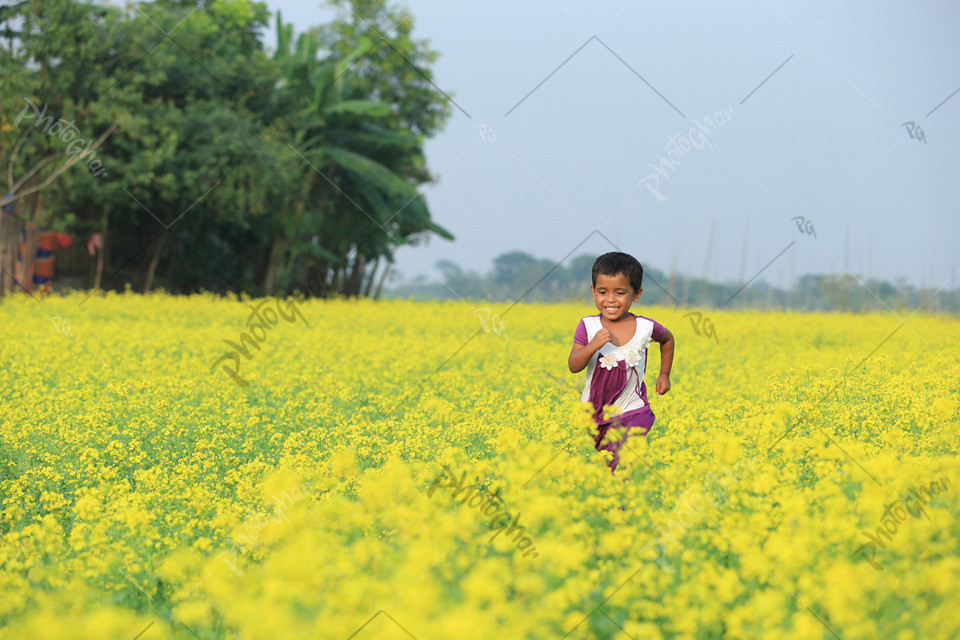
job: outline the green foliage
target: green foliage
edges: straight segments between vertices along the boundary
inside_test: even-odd
[[[897,310],[922,308],[928,311],[960,312],[960,290],[930,290],[907,285],[902,280],[894,283],[873,279],[864,280],[852,275],[803,275],[791,289],[774,288],[761,279],[745,287],[740,283],[720,283],[676,274],[670,275],[645,265],[641,303],[645,305],[674,305],[715,308],[776,308],[809,311],[843,311],[864,312],[890,309]],[[572,257],[559,265],[548,259],[539,259],[520,250],[498,255],[493,261],[493,268],[484,274],[464,270],[451,260],[441,260],[435,264],[443,282],[398,282],[387,292],[391,296],[425,299],[448,299],[457,297],[501,301],[590,301],[591,268],[596,256],[587,254]]]
[[[321,43],[343,55],[365,40],[373,44],[356,65],[356,73],[366,89],[385,103],[396,108],[392,124],[424,136],[432,135],[441,129],[449,117],[450,109],[447,98],[433,83],[431,66],[439,56],[427,43],[412,37],[413,17],[408,11],[391,7],[386,0],[333,0],[332,4],[340,10],[338,19],[318,30]]]
[[[127,282],[146,288],[157,282],[170,290],[210,289],[278,293],[281,283],[311,274],[323,283],[323,290],[358,295],[369,288],[380,261],[390,262],[395,245],[414,241],[425,233],[450,234],[433,223],[415,189],[429,178],[421,149],[425,130],[435,133],[442,117],[404,125],[408,113],[430,113],[404,101],[423,99],[423,93],[382,92],[382,81],[400,87],[405,73],[396,64],[376,68],[382,58],[369,58],[385,41],[346,28],[340,21],[299,35],[277,15],[278,50],[269,57],[260,38],[270,16],[264,3],[247,0],[157,0],[117,9],[71,0],[37,0],[0,7],[0,92],[0,168],[11,175],[4,192],[34,191],[18,204],[18,214],[35,209],[37,223],[83,235],[100,230],[106,237],[107,269],[102,287],[122,289]],[[105,136],[95,156],[103,168],[98,174],[80,163],[57,171],[69,157],[64,142],[19,115],[31,103],[76,126],[77,136],[89,141]],[[392,44],[423,63],[437,57],[425,44],[411,41],[408,28]],[[371,13],[371,24],[396,12],[381,2],[356,8]],[[444,113],[446,98],[433,92],[434,112]],[[374,84],[371,72],[392,75]]]
[[[293,152],[301,162],[302,175],[288,195],[281,235],[275,234],[266,284],[269,292],[292,280],[304,280],[318,273],[326,286],[346,295],[358,295],[370,289],[379,262],[392,262],[395,245],[415,241],[423,233],[435,233],[452,240],[450,233],[433,223],[415,187],[430,179],[423,160],[422,137],[397,118],[402,106],[384,99],[379,86],[359,69],[369,69],[370,57],[383,42],[379,34],[354,34],[341,19],[319,32],[300,34],[294,47],[294,32],[277,14],[278,49],[273,58],[284,73],[283,101],[297,106],[297,112],[285,120]],[[378,74],[398,74],[395,64],[378,68]],[[332,59],[317,60],[319,50],[334,51]]]

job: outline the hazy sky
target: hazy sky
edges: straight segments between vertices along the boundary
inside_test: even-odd
[[[612,1],[472,2],[401,2],[415,14],[415,37],[428,39],[441,56],[434,69],[436,84],[458,104],[445,130],[425,145],[429,167],[440,179],[423,189],[436,221],[457,236],[455,243],[433,238],[426,247],[400,249],[395,267],[408,279],[420,273],[436,279],[435,262],[447,258],[470,270],[486,271],[497,254],[516,249],[559,262],[571,252],[597,254],[618,248],[635,255],[645,266],[732,281],[748,280],[769,264],[760,277],[786,287],[792,274],[841,272],[935,286],[960,284],[956,246],[960,237],[960,179],[960,5],[951,2],[765,1],[729,3]],[[299,31],[328,20],[330,12],[309,0],[267,0]]]

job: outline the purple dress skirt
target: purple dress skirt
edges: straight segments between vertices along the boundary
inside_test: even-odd
[[[655,421],[655,416],[647,402],[645,385],[634,368],[627,366],[625,361],[619,360],[614,368],[606,369],[598,362],[592,375],[589,398],[594,410],[593,417],[598,429],[594,437],[596,451],[609,451],[614,455],[608,464],[613,474],[619,464],[621,448],[629,437],[636,435],[646,436]],[[610,405],[622,394],[628,382],[632,370],[637,395],[644,399],[645,406],[604,419],[603,412],[604,405]],[[619,434],[619,438],[612,439],[608,438],[610,428]]]

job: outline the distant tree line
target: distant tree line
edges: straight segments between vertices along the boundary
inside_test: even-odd
[[[24,0],[0,5],[0,294],[15,289],[13,272],[19,246],[25,242],[25,260],[31,261],[41,229],[69,233],[76,239],[72,247],[57,252],[57,279],[76,287],[148,291],[160,285],[170,291],[243,291],[256,295],[283,293],[295,282],[310,282],[312,294],[376,295],[399,245],[420,243],[432,234],[452,240],[452,235],[434,222],[417,187],[431,180],[423,150],[424,141],[442,128],[450,114],[449,100],[432,82],[432,65],[438,55],[426,42],[412,38],[413,16],[380,0],[327,0],[337,18],[297,36],[277,12],[277,50],[267,52],[261,37],[270,17],[265,4],[251,0],[156,0],[125,5],[74,0]]]
[[[773,287],[760,278],[749,283],[720,283],[679,274],[672,274],[644,265],[643,303],[715,308],[751,308],[862,312],[889,308],[914,310],[922,305],[924,310],[938,312],[960,312],[960,289],[933,289],[909,285],[901,278],[895,283],[874,279],[861,282],[853,275],[802,275],[791,289]],[[396,282],[389,285],[384,294],[393,297],[423,299],[464,299],[498,301],[556,302],[589,300],[590,274],[595,255],[575,256],[559,265],[549,259],[538,259],[520,250],[502,254],[493,260],[493,268],[484,274],[464,270],[449,260],[440,261],[435,265],[442,282],[420,279],[409,282]]]

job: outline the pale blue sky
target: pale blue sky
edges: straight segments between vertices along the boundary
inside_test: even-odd
[[[440,179],[424,190],[436,221],[458,237],[453,243],[434,238],[426,247],[400,249],[396,266],[407,279],[422,273],[434,280],[436,260],[449,259],[468,269],[486,271],[497,254],[516,249],[558,262],[596,229],[649,267],[732,281],[751,278],[773,259],[761,278],[786,287],[791,274],[843,272],[941,286],[960,266],[956,250],[959,238],[960,92],[960,5],[948,2],[743,2],[725,5],[710,2],[568,1],[467,3],[425,0],[403,3],[415,16],[415,36],[429,39],[442,56],[435,66],[435,82],[459,104],[444,131],[426,144],[429,167]],[[640,183],[664,157],[670,136],[687,133],[695,121],[726,110],[730,120],[699,138],[659,180],[659,198]],[[267,0],[300,30],[325,22],[331,13],[308,0]],[[598,254],[613,248],[596,233],[574,252]],[[796,228],[796,216],[811,220],[816,238]],[[922,127],[926,142],[911,138],[904,121]]]

